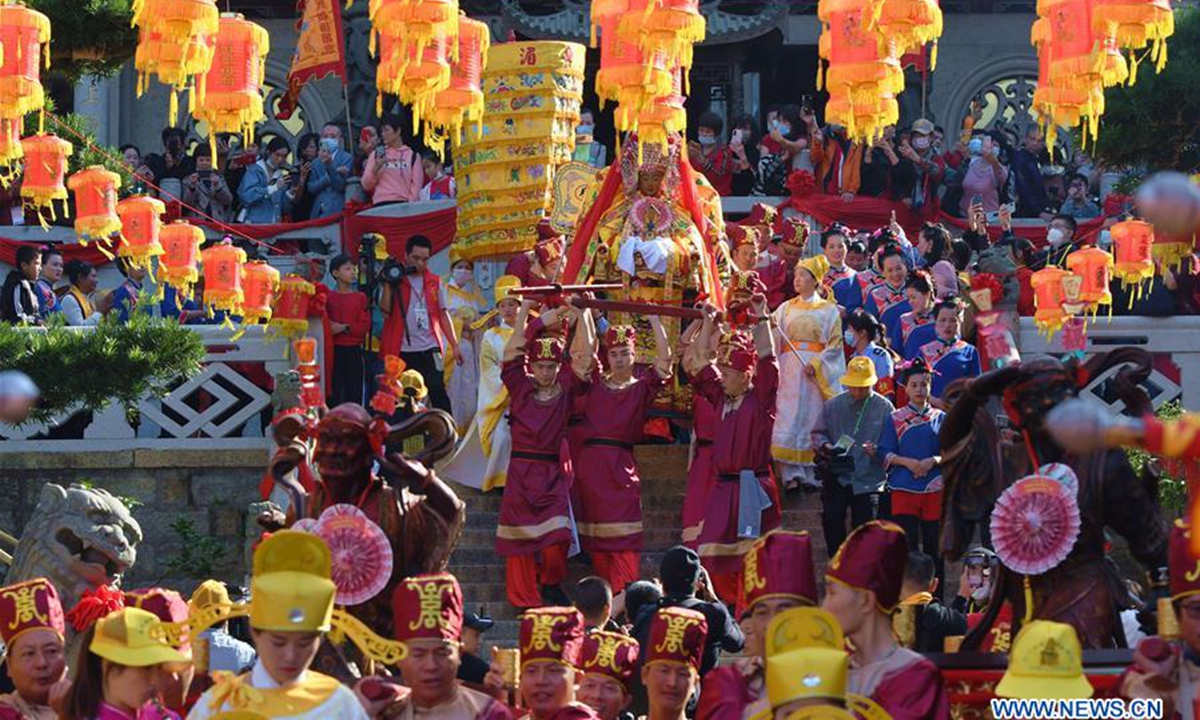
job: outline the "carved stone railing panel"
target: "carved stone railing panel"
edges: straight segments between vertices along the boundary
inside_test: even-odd
[[[82,450],[181,449],[221,450],[267,448],[264,432],[273,413],[272,396],[276,376],[293,368],[289,342],[268,333],[264,326],[252,327],[235,339],[235,331],[225,327],[199,326],[193,329],[202,337],[206,350],[203,368],[195,377],[181,381],[163,398],[148,397],[139,402],[137,418],[132,425],[122,406],[110,405],[98,412],[67,412],[49,422],[15,427],[0,423],[0,441],[4,451],[74,452]],[[326,353],[320,348],[322,363]]]

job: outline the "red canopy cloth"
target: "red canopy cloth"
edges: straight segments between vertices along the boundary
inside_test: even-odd
[[[357,263],[360,238],[367,233],[380,233],[386,238],[389,255],[394,258],[404,258],[405,245],[409,237],[418,234],[428,237],[432,242],[434,254],[448,248],[455,238],[456,228],[456,209],[452,207],[427,213],[398,217],[376,216],[359,213],[345,216],[342,226],[342,238],[343,252],[348,253]]]

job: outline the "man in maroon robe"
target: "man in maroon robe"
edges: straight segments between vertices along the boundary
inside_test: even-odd
[[[538,240],[533,249],[513,256],[507,264],[505,274],[519,278],[522,287],[545,286],[557,282],[566,243],[564,236],[551,227],[548,218],[544,218],[537,224]]]
[[[520,669],[519,687],[523,706],[529,711],[521,720],[599,720],[599,716],[588,706],[576,701],[576,687],[584,638],[584,619],[577,609],[566,607],[542,607],[521,614],[519,627]]]
[[[793,532],[776,529],[768,533],[758,540],[745,555],[742,580],[745,609],[738,615],[748,614],[750,626],[743,658],[731,664],[714,669],[705,676],[696,716],[697,720],[748,720],[769,709],[764,673],[765,642],[769,623],[777,614],[794,607],[817,605],[817,590],[810,535],[806,532]]]
[[[759,294],[751,303],[749,313],[753,320],[753,339],[742,330],[731,331],[721,338],[716,359],[705,356],[718,323],[715,309],[707,307],[703,326],[683,362],[697,395],[706,398],[717,410],[710,472],[714,477],[698,542],[698,552],[711,577],[715,591],[728,605],[737,603],[743,556],[760,534],[779,526],[781,517],[778,491],[771,471],[770,436],[774,424],[779,371],[764,298]]]
[[[851,532],[830,562],[826,572],[826,594],[822,607],[836,618],[853,646],[847,691],[873,699],[896,720],[950,720],[950,704],[939,670],[926,657],[898,645],[892,628],[891,615],[898,605],[909,550],[904,531],[896,524],[884,521],[870,521]]]

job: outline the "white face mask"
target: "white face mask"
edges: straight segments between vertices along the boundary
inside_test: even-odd
[[[857,341],[857,337],[855,331],[848,329],[844,331],[844,341],[846,345],[851,346],[855,346]]]
[[[466,268],[455,268],[453,271],[453,277],[455,281],[460,287],[468,284],[473,280],[473,270]]]
[[[1047,232],[1047,241],[1051,246],[1056,247],[1062,244],[1065,238],[1063,231],[1057,228],[1050,228]]]

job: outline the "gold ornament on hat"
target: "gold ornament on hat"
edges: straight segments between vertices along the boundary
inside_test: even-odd
[[[549,649],[553,651],[561,651],[561,645],[553,640],[553,627],[568,621],[568,617],[561,615],[535,614],[531,616],[532,627],[529,642],[522,650],[527,653],[531,651]]]

